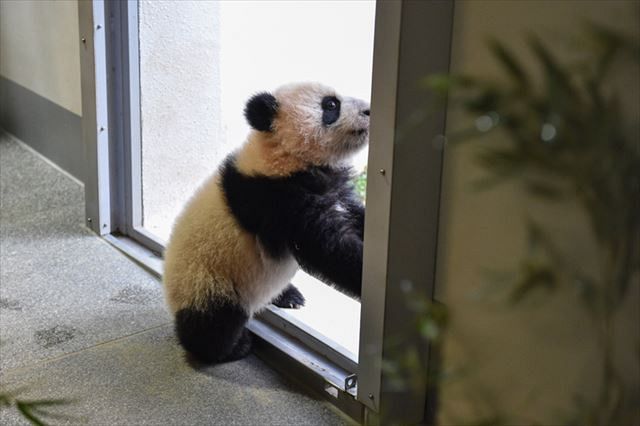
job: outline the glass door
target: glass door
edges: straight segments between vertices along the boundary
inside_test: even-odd
[[[132,176],[137,175],[140,179],[132,179],[133,204],[140,206],[134,213],[134,231],[161,249],[169,237],[174,219],[201,182],[215,171],[226,155],[242,145],[249,131],[243,113],[245,102],[253,93],[272,90],[283,84],[298,81],[317,81],[335,88],[339,93],[369,101],[371,90],[375,1],[300,2],[282,1],[171,1],[159,2],[141,1],[137,5],[138,52],[139,100],[139,144],[131,146],[133,156],[139,156],[139,161],[132,163]],[[326,344],[339,354],[342,366],[353,371],[358,355],[360,319],[360,304],[300,270],[292,281],[306,297],[306,306],[298,310],[271,308],[266,313],[275,325],[291,324],[300,332]],[[358,185],[364,197],[367,155],[366,148],[354,158],[354,166],[359,174]],[[331,306],[331,315],[327,315],[327,306]]]

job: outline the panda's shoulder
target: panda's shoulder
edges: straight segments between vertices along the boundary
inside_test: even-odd
[[[352,174],[350,168],[341,167],[315,166],[302,171],[291,177],[292,181],[298,184],[316,190],[313,192],[325,192],[345,187],[350,183]]]
[[[340,191],[351,186],[352,171],[347,167],[311,166],[284,176],[247,175],[237,168],[234,156],[229,156],[221,167],[222,183],[223,189],[227,196],[240,195],[245,199],[249,193],[254,197],[275,199],[284,196],[289,200],[293,197],[303,197],[309,194],[323,195],[329,192]]]

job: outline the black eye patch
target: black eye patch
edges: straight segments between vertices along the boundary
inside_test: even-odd
[[[334,96],[327,96],[322,99],[321,106],[323,110],[322,121],[325,126],[331,125],[337,121],[340,115],[340,101]]]

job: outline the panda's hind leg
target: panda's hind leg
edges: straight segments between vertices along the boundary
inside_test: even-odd
[[[211,301],[204,311],[191,308],[180,309],[176,314],[175,319],[176,332],[181,345],[198,361],[207,364],[212,364],[233,361],[247,356],[251,349],[251,336],[245,326],[250,317],[241,306],[231,301],[221,300]]]

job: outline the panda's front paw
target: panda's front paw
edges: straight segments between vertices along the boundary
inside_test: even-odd
[[[305,305],[305,298],[297,288],[290,283],[281,294],[272,301],[273,304],[281,308],[298,309]]]

